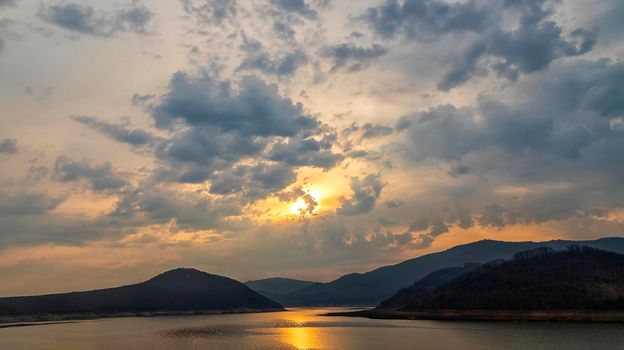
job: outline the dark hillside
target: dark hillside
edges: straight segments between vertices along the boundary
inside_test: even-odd
[[[0,315],[14,315],[73,314],[85,313],[94,314],[104,314],[128,312],[160,312],[216,310],[239,310],[244,309],[255,310],[282,309],[281,305],[253,291],[243,284],[230,278],[210,274],[193,269],[184,269],[180,268],[165,272],[147,281],[141,283],[113,288],[89,291],[35,296],[13,297],[0,298]]]
[[[586,247],[574,246],[565,251],[555,251],[545,248],[518,253],[511,260],[486,264],[451,280],[437,287],[429,293],[424,293],[417,288],[411,289],[412,293],[401,292],[389,300],[382,303],[382,307],[409,310],[568,310],[591,309],[620,310],[624,309],[624,255]]]

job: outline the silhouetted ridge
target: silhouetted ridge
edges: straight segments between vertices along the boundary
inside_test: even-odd
[[[545,242],[506,242],[491,240],[483,240],[476,242],[457,246],[441,252],[429,254],[402,262],[394,265],[386,266],[364,273],[354,273],[343,276],[331,282],[325,283],[316,283],[283,295],[274,295],[273,299],[287,306],[346,305],[374,305],[388,298],[401,289],[409,286],[436,270],[453,267],[462,266],[467,263],[485,263],[499,259],[511,259],[515,253],[541,247],[548,247],[554,250],[564,250],[569,246],[573,244],[593,247],[615,252],[624,253],[624,238],[615,237],[598,239],[591,241],[570,241],[556,240]]]
[[[178,268],[158,275],[151,279],[141,283],[113,288],[89,291],[33,296],[0,298],[0,315],[22,315],[90,313],[101,314],[127,312],[159,312],[229,310],[255,310],[282,309],[281,305],[253,291],[243,284],[232,279],[187,268]]]
[[[422,279],[414,283],[412,286],[402,289],[389,299],[381,302],[379,306],[381,308],[385,308],[402,307],[413,299],[420,298],[426,298],[435,288],[477,268],[480,264],[469,263],[461,267],[454,267],[437,270],[431,273]]]
[[[246,286],[259,293],[273,299],[282,295],[288,293],[307,287],[315,283],[316,282],[309,281],[286,278],[274,277],[275,278],[270,278],[258,280],[253,280],[245,282]]]
[[[566,251],[557,251],[547,248],[541,248],[517,253],[511,260],[486,264],[456,277],[434,288],[419,288],[423,283],[424,279],[399,292],[389,299],[381,303],[379,309],[389,308],[403,310],[561,310],[596,309],[620,310],[624,309],[624,255],[588,247],[572,246]]]

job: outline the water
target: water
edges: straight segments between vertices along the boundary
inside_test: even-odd
[[[131,349],[148,350],[168,349],[255,350],[332,350],[368,350],[438,349],[461,350],[513,349],[524,350],[553,349],[624,349],[624,324],[511,323],[418,321],[402,320],[372,320],[360,318],[328,317],[318,315],[338,309],[296,309],[286,312],[251,314],[105,319],[0,329],[0,350],[24,349],[35,350]]]

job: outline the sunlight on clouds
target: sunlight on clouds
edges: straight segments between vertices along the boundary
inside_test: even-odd
[[[304,217],[312,218],[334,212],[340,204],[340,198],[349,194],[349,178],[342,169],[336,169],[329,171],[325,171],[317,169],[307,168],[301,171],[296,182],[281,192],[273,193],[273,195],[250,204],[244,212],[249,215],[253,215],[256,221],[272,220],[276,222],[295,220]]]
[[[291,213],[298,215],[312,215],[317,213],[321,208],[320,202],[322,197],[322,193],[320,189],[315,187],[308,188],[304,188],[303,191],[305,192],[303,196],[297,198],[295,202],[291,206]]]

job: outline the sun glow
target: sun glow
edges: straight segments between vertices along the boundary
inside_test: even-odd
[[[304,188],[303,190],[304,194],[296,199],[296,200],[291,206],[291,213],[297,215],[308,215],[317,213],[320,208],[320,201],[322,196],[322,192],[317,187],[313,187],[309,188]]]

